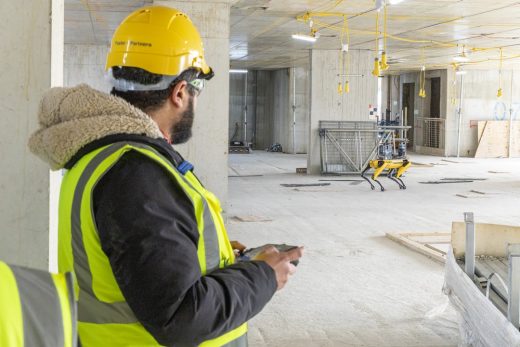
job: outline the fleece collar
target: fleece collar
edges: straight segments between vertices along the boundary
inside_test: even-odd
[[[163,137],[156,123],[145,113],[131,105],[121,98],[97,91],[86,85],[82,84],[72,88],[53,88],[45,93],[40,103],[38,116],[40,128],[29,138],[29,147],[32,152],[50,165],[51,169],[55,170],[63,168],[81,149],[90,143],[108,136],[118,134],[128,134],[143,135],[154,139]]]

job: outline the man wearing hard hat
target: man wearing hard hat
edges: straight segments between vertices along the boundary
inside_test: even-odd
[[[54,88],[45,94],[39,109],[40,128],[30,139],[30,149],[56,169],[66,169],[62,184],[59,211],[59,268],[60,272],[73,271],[77,280],[79,338],[83,346],[246,346],[247,321],[259,312],[296,269],[290,262],[302,257],[303,248],[280,252],[273,248],[267,248],[251,261],[236,262],[234,251],[226,233],[218,199],[202,185],[193,173],[193,166],[179,155],[171,146],[188,141],[190,137],[196,102],[207,80],[211,79],[213,72],[204,59],[202,43],[198,31],[185,14],[167,7],[148,7],[133,12],[120,24],[114,35],[106,66],[113,88],[111,96],[82,85],[72,88]]]

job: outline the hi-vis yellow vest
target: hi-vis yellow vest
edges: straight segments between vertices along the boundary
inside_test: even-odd
[[[137,151],[150,158],[167,170],[171,176],[182,188],[193,204],[199,232],[198,257],[201,271],[203,275],[234,262],[234,255],[226,233],[221,214],[220,204],[214,195],[205,189],[191,171],[181,174],[174,165],[152,147],[137,142],[118,142],[95,150],[84,156],[64,176],[61,189],[59,211],[59,272],[73,271],[76,277],[78,301],[78,325],[81,344],[85,347],[114,346],[159,346],[158,342],[145,329],[138,321],[126,301],[117,283],[108,259],[102,249],[97,231],[92,208],[92,193],[96,184],[105,173],[128,151]],[[215,339],[203,342],[200,347],[231,346],[235,347],[247,346],[247,323]]]
[[[76,304],[73,289],[73,277],[71,273],[55,274],[44,271],[6,264],[0,260],[0,346],[13,347],[73,347],[77,347],[76,310]]]

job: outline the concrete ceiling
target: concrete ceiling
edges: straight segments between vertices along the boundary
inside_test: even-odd
[[[398,4],[388,6],[387,33],[396,37],[387,39],[387,50],[391,65],[391,71],[416,70],[425,65],[428,69],[449,66],[453,61],[453,57],[461,52],[463,45],[471,61],[465,68],[498,68],[500,53],[499,47],[503,47],[504,67],[517,63],[520,67],[520,1],[499,0],[405,0]],[[350,49],[375,50],[375,29],[376,13],[374,0],[239,0],[231,8],[230,58],[232,67],[270,69],[305,65],[309,63],[309,49],[341,49],[340,37],[344,14],[348,21],[350,32]],[[121,0],[65,0],[65,43],[108,44],[115,27],[132,10],[152,3],[152,0],[129,1]],[[315,44],[292,40],[291,35],[295,33],[310,33],[309,22],[298,21],[297,17],[308,12],[312,18],[313,24],[320,36]],[[381,10],[379,22],[383,23]],[[334,12],[334,16],[322,16]]]

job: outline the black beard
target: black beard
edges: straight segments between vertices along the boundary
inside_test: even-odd
[[[183,113],[180,121],[173,126],[170,131],[171,135],[172,144],[181,144],[187,142],[191,138],[192,134],[192,127],[194,119],[194,114],[193,97],[190,97],[187,109]]]

